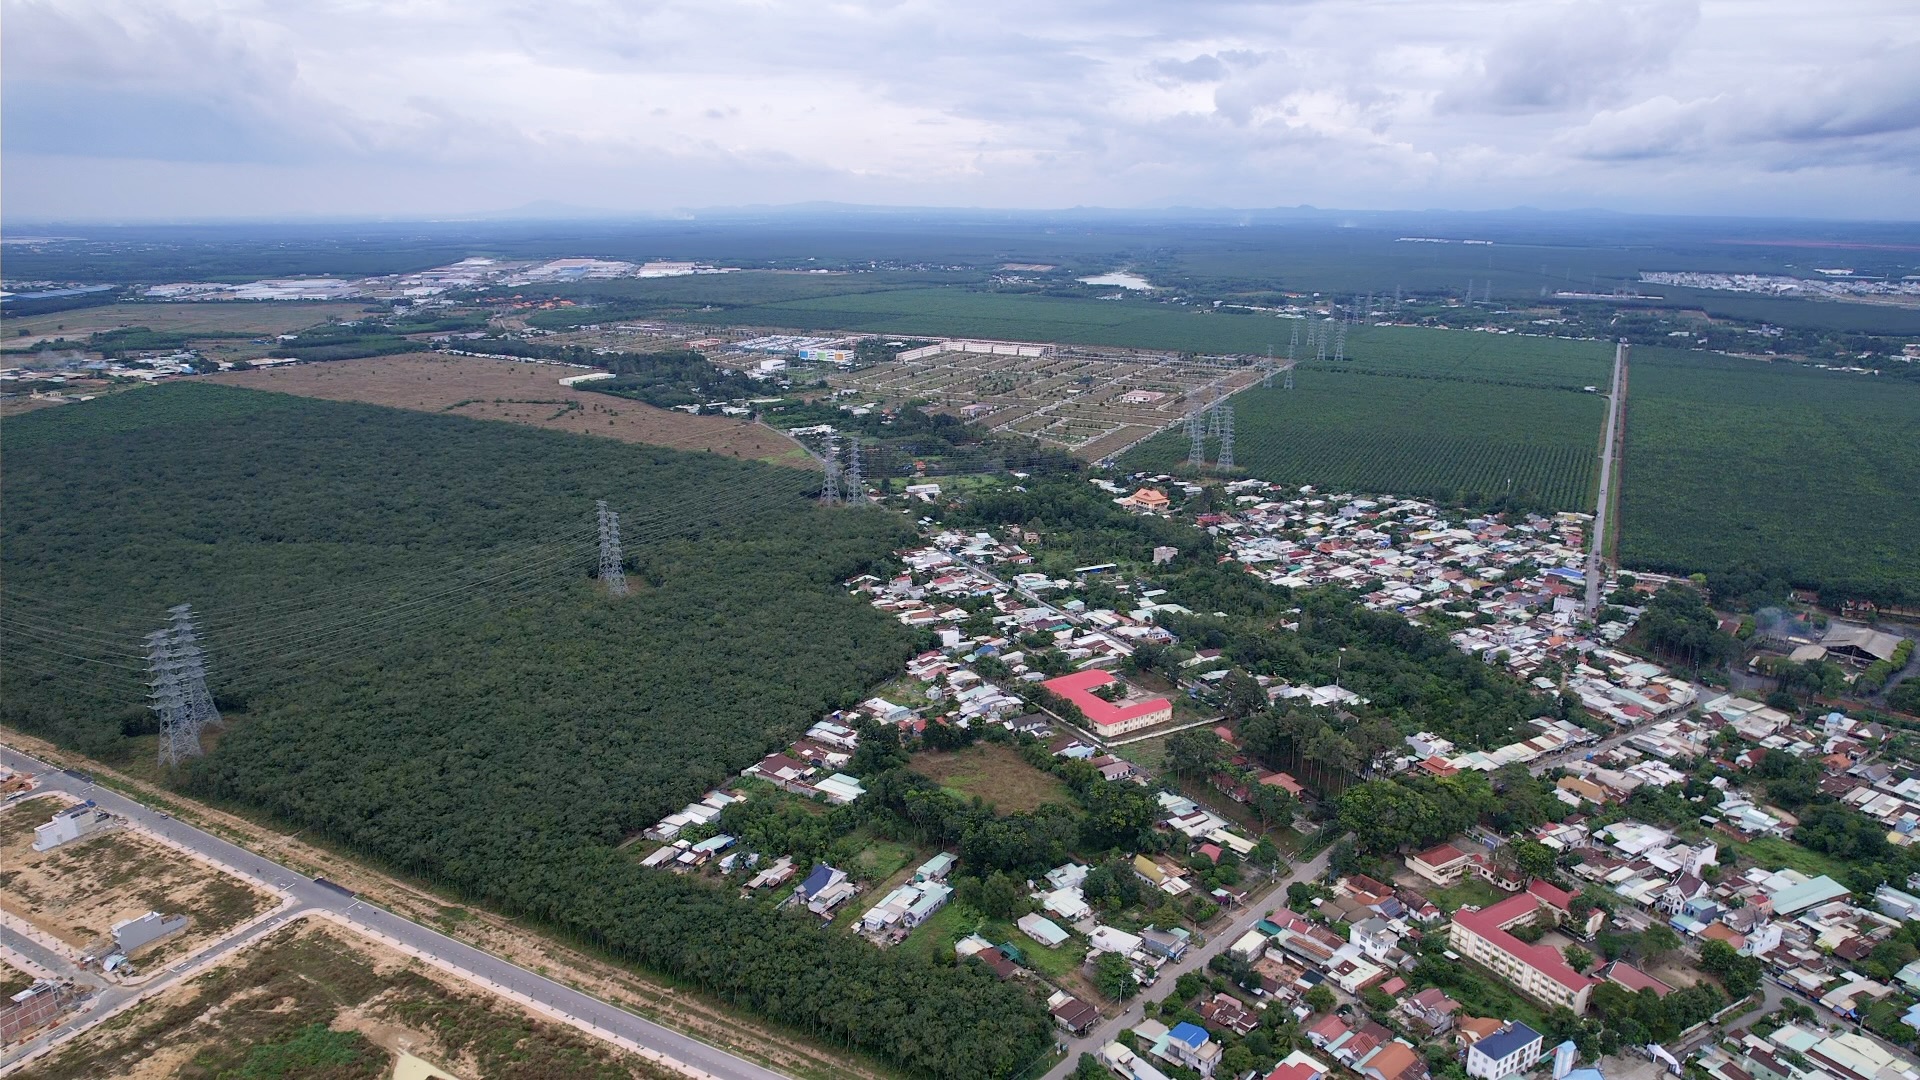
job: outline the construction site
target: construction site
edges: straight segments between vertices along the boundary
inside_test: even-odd
[[[837,389],[855,391],[889,407],[917,400],[996,432],[1025,435],[1062,448],[1088,461],[1110,458],[1192,416],[1210,412],[1236,392],[1289,377],[1291,360],[1257,356],[1193,355],[1035,343],[955,339],[905,351],[890,361],[856,371],[827,373],[827,381]]]

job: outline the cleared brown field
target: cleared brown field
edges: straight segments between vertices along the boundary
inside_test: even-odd
[[[22,1074],[45,1080],[64,1080],[108,1076],[145,1080],[179,1077],[263,1077],[322,1076],[335,1080],[376,1080],[424,1073],[404,1068],[420,1061],[471,1080],[545,1080],[552,1077],[634,1080],[670,1080],[677,1072],[619,1050],[549,1018],[474,988],[420,962],[321,919],[306,919],[284,927],[190,980],[178,982],[112,1020],[87,1030]]]
[[[958,751],[923,752],[912,757],[911,768],[966,798],[977,796],[1003,814],[1028,811],[1049,803],[1072,807],[1074,802],[1066,786],[1056,778],[1030,765],[1010,746],[982,742]]]
[[[434,354],[409,354],[354,360],[294,365],[211,376],[214,381],[260,390],[505,421],[615,439],[811,467],[811,459],[790,440],[763,425],[731,418],[694,416],[602,394],[581,391],[559,385],[558,378],[578,371],[540,364]]]
[[[274,905],[273,895],[168,848],[132,830],[115,829],[42,852],[32,851],[33,829],[68,803],[62,798],[43,796],[24,800],[0,814],[0,865],[6,868],[0,907],[77,949],[102,939],[115,923],[156,910],[189,915],[187,931],[154,945],[134,958],[143,968],[156,967],[198,948]]]
[[[358,302],[256,302],[186,303],[129,303],[4,319],[4,343],[8,349],[27,348],[42,340],[63,337],[70,340],[81,339],[93,333],[142,325],[152,330],[191,333],[243,333],[268,334],[287,333],[326,321],[330,317],[350,318],[359,315],[364,305]]]

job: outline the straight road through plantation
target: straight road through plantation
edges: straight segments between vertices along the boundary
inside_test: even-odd
[[[231,935],[144,986],[107,988],[88,1010],[0,1058],[2,1072],[23,1058],[96,1022],[115,1007],[167,985],[302,914],[324,914],[426,960],[452,969],[460,976],[604,1038],[628,1042],[656,1060],[694,1076],[734,1080],[782,1080],[782,1075],[467,945],[359,899],[338,887],[307,877],[192,826],[10,748],[0,747],[0,761],[13,769],[38,774],[44,788],[80,797],[290,898],[275,914]],[[21,946],[20,937],[8,930],[3,944],[36,955]]]

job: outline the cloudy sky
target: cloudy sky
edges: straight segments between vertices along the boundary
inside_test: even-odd
[[[546,202],[627,212],[816,200],[916,206],[1109,207],[1577,208],[1913,219],[1920,214],[1920,4],[1910,0],[1341,0],[1265,3],[1198,0],[904,0],[898,3],[693,0],[0,0],[0,172],[8,221],[312,216],[460,216]]]

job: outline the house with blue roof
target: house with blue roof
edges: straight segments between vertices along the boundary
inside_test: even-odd
[[[1476,1042],[1469,1049],[1466,1064],[1467,1075],[1484,1080],[1499,1080],[1531,1069],[1543,1055],[1544,1037],[1523,1022],[1511,1022],[1497,1032]]]
[[[1157,1040],[1151,1050],[1154,1055],[1179,1066],[1196,1070],[1204,1077],[1212,1077],[1218,1065],[1223,1047],[1212,1040],[1210,1035],[1203,1027],[1187,1022],[1182,1022],[1175,1025]]]

